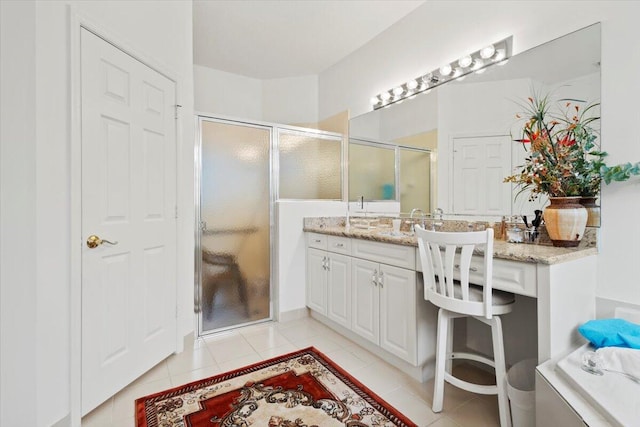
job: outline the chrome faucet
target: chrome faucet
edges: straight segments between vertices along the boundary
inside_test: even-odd
[[[432,228],[435,231],[439,230],[443,225],[443,218],[444,210],[440,208],[436,208],[433,212],[432,217],[433,215],[433,219]]]
[[[414,208],[413,210],[412,208],[410,215],[410,219],[413,220],[415,214],[418,212],[421,214],[421,220],[420,224],[424,229],[425,225],[425,220],[426,218],[425,214],[423,210],[419,208]],[[411,231],[415,231],[415,224],[412,220],[411,229]]]

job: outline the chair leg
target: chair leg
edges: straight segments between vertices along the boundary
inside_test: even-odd
[[[441,412],[443,408],[444,390],[444,376],[447,360],[447,340],[449,333],[450,320],[446,310],[440,308],[438,313],[437,330],[436,357],[433,400],[432,408],[433,412]]]
[[[501,427],[511,427],[511,417],[508,397],[507,394],[507,387],[506,368],[503,337],[500,316],[494,316],[491,320],[492,337],[495,367],[496,382],[498,394],[499,415]]]
[[[446,364],[445,367],[447,373],[452,374],[453,360],[451,359],[451,355],[453,351],[454,324],[455,320],[454,318],[449,318],[448,321],[449,322],[447,336]]]

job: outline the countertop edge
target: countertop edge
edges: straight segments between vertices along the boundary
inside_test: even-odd
[[[500,259],[549,265],[558,264],[598,254],[597,247],[583,248],[565,248],[543,245],[535,245],[511,243],[498,240],[494,241],[494,257]],[[395,236],[380,234],[389,230],[374,230],[351,228],[347,229],[343,226],[332,226],[316,227],[304,226],[302,231],[335,236],[359,239],[400,245],[417,247],[417,239],[412,235]]]

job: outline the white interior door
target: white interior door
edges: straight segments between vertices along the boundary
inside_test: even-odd
[[[453,171],[452,175],[453,189],[453,212],[472,215],[503,215],[511,213],[511,185],[503,183],[503,178],[511,174],[511,141],[509,136],[484,136],[476,137],[454,138],[453,143]]]
[[[85,241],[93,234],[103,240],[93,248],[83,241],[82,262],[82,414],[85,414],[176,350],[176,174],[175,83],[83,28],[81,35],[82,169],[82,236]]]

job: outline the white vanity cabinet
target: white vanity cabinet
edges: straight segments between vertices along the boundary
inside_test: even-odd
[[[414,271],[361,259],[356,258],[352,259],[352,284],[353,288],[352,317],[352,330],[356,333],[391,353],[412,364],[417,365],[417,356],[416,352],[417,342],[416,301],[416,276]]]
[[[316,234],[310,234],[308,240],[306,268],[306,296],[307,306],[311,309],[326,316],[335,322],[345,327],[350,327],[351,323],[351,258],[338,252],[348,252],[350,239]]]
[[[323,250],[307,248],[306,271],[306,303],[309,308],[324,315],[327,315],[327,279],[326,266],[327,252]]]
[[[360,259],[355,259],[352,263],[352,323],[351,328],[354,332],[379,346],[379,316],[380,294],[378,287],[378,275],[379,263]]]
[[[418,343],[429,338],[429,333],[418,334],[419,316],[424,314],[426,302],[422,298],[422,282],[415,279],[415,247],[398,245],[312,233],[307,234],[307,307],[413,366],[421,365],[428,357],[423,351],[429,347]]]
[[[433,374],[437,309],[424,299],[421,267],[414,241],[406,237],[392,244],[385,235],[346,229],[342,227],[305,225],[307,240],[307,292],[306,301],[312,316],[420,381],[430,378]],[[515,293],[517,307],[505,323],[505,337],[511,349],[507,356],[508,363],[514,363],[537,353],[540,362],[556,357],[582,345],[583,340],[576,328],[586,321],[595,318],[595,292],[597,276],[597,251],[595,247],[570,249],[539,245],[517,245],[495,240],[494,245],[493,288]],[[466,346],[481,353],[490,354],[492,345],[484,326],[469,321],[466,333]],[[482,270],[482,257],[473,256],[471,278],[479,284],[482,280],[478,273]]]

